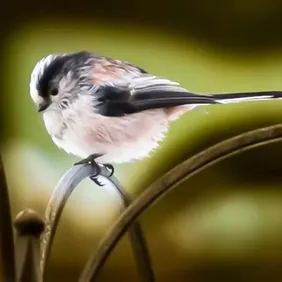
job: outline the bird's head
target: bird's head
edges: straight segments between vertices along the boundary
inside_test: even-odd
[[[38,112],[43,112],[52,109],[66,109],[72,101],[78,97],[79,93],[83,93],[83,88],[87,89],[94,85],[91,80],[91,68],[92,64],[91,59],[91,53],[87,52],[77,52],[79,53],[63,54],[51,54],[43,58],[37,62],[31,74],[30,83],[30,95],[37,108]]]

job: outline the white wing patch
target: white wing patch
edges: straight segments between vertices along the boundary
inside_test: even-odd
[[[149,88],[152,91],[158,90],[159,92],[160,90],[167,91],[172,91],[177,92],[175,91],[184,92],[188,92],[188,90],[180,86],[181,85],[177,82],[155,76],[147,75],[145,75],[140,77],[132,78],[129,85],[129,88],[132,89],[131,93],[134,94],[135,92],[142,91],[145,87],[148,92]]]

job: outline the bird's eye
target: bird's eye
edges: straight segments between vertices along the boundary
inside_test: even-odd
[[[51,94],[52,96],[56,96],[57,95],[59,91],[58,92],[58,88],[52,88],[51,90]]]

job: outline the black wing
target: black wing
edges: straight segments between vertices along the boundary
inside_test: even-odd
[[[169,108],[177,106],[192,104],[192,105],[205,104],[215,104],[220,103],[215,100],[213,96],[191,93],[184,88],[180,87],[178,83],[168,80],[148,75],[144,75],[137,78],[132,78],[128,84],[119,82],[100,84],[95,93],[96,103],[96,109],[101,115],[110,116],[122,116],[151,109],[164,108]]]

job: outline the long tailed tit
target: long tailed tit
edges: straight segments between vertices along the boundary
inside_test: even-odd
[[[233,93],[217,95],[208,95],[192,93],[182,87],[176,82],[149,74],[145,70],[127,62],[114,59],[83,51],[69,54],[51,54],[38,61],[31,74],[30,87],[30,95],[37,107],[38,112],[41,112],[47,130],[55,144],[67,152],[77,156],[82,159],[81,163],[92,160],[96,164],[122,163],[146,157],[153,150],[157,148],[159,143],[167,133],[170,122],[177,119],[184,113],[202,105],[234,103],[243,101],[264,100],[282,97],[282,92],[277,91],[241,93]]]

